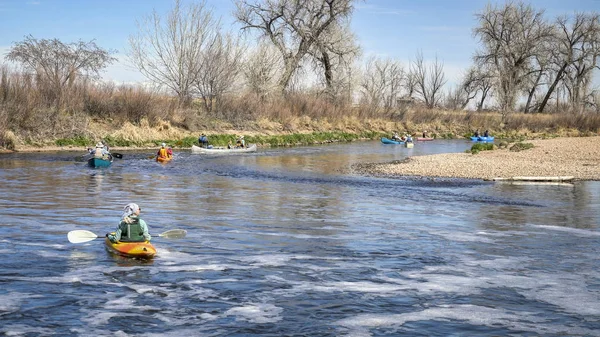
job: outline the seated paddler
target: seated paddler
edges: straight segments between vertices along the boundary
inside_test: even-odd
[[[111,242],[115,243],[119,241],[126,242],[139,242],[150,241],[151,237],[148,231],[148,227],[146,223],[140,216],[141,209],[136,203],[129,203],[124,207],[120,222],[114,234],[107,234],[107,236]]]

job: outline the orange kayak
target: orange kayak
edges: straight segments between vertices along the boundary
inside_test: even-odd
[[[156,250],[154,246],[148,241],[140,242],[121,242],[113,243],[107,238],[105,238],[105,242],[107,250],[112,253],[123,256],[136,258],[149,259],[153,258],[156,254]]]
[[[165,163],[170,161],[174,157],[157,157],[156,160],[158,162]]]

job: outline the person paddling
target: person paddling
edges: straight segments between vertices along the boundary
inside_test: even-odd
[[[120,241],[125,242],[139,242],[150,241],[151,239],[146,222],[142,219],[140,217],[141,208],[135,203],[129,203],[124,207],[120,222],[114,234],[107,234],[106,236],[113,244]]]
[[[166,143],[162,142],[161,147],[158,151],[157,153],[157,157],[161,159],[168,159],[172,157],[172,152],[171,150],[171,155],[169,155],[169,152],[167,148],[166,147]]]
[[[199,145],[204,148],[208,148],[208,140],[207,136],[204,133],[199,137],[198,141]]]

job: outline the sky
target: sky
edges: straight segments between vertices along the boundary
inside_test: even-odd
[[[363,59],[373,55],[399,60],[406,68],[420,51],[427,62],[436,58],[444,64],[444,71],[450,85],[457,82],[472,62],[472,57],[479,45],[472,32],[476,22],[474,14],[484,9],[488,3],[503,5],[506,1],[491,0],[356,0],[352,21],[352,28],[363,51]],[[127,61],[128,37],[137,33],[136,23],[155,10],[159,13],[166,13],[173,7],[173,0],[0,0],[0,64],[12,45],[30,35],[38,39],[59,39],[64,43],[95,40],[98,46],[116,51],[117,62],[107,68],[102,74],[104,79],[120,82],[141,82],[145,80],[143,76],[132,68]],[[600,11],[600,0],[532,0],[527,2],[537,9],[544,9],[548,19],[577,11]],[[211,8],[216,16],[221,18],[224,28],[235,30],[239,27],[233,20],[234,0],[206,0],[206,4]],[[194,0],[181,0],[185,4]]]

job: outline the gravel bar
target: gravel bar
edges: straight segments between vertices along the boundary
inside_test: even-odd
[[[571,176],[576,180],[600,180],[600,136],[592,137],[560,138],[524,141],[533,144],[533,148],[517,152],[512,152],[507,149],[500,149],[489,151],[482,151],[477,154],[463,153],[452,153],[410,157],[405,160],[386,163],[357,164],[352,167],[352,171],[359,174],[388,177],[399,177],[408,176],[477,179],[491,180],[495,178],[511,179],[513,177],[525,177],[529,176],[542,177]]]

